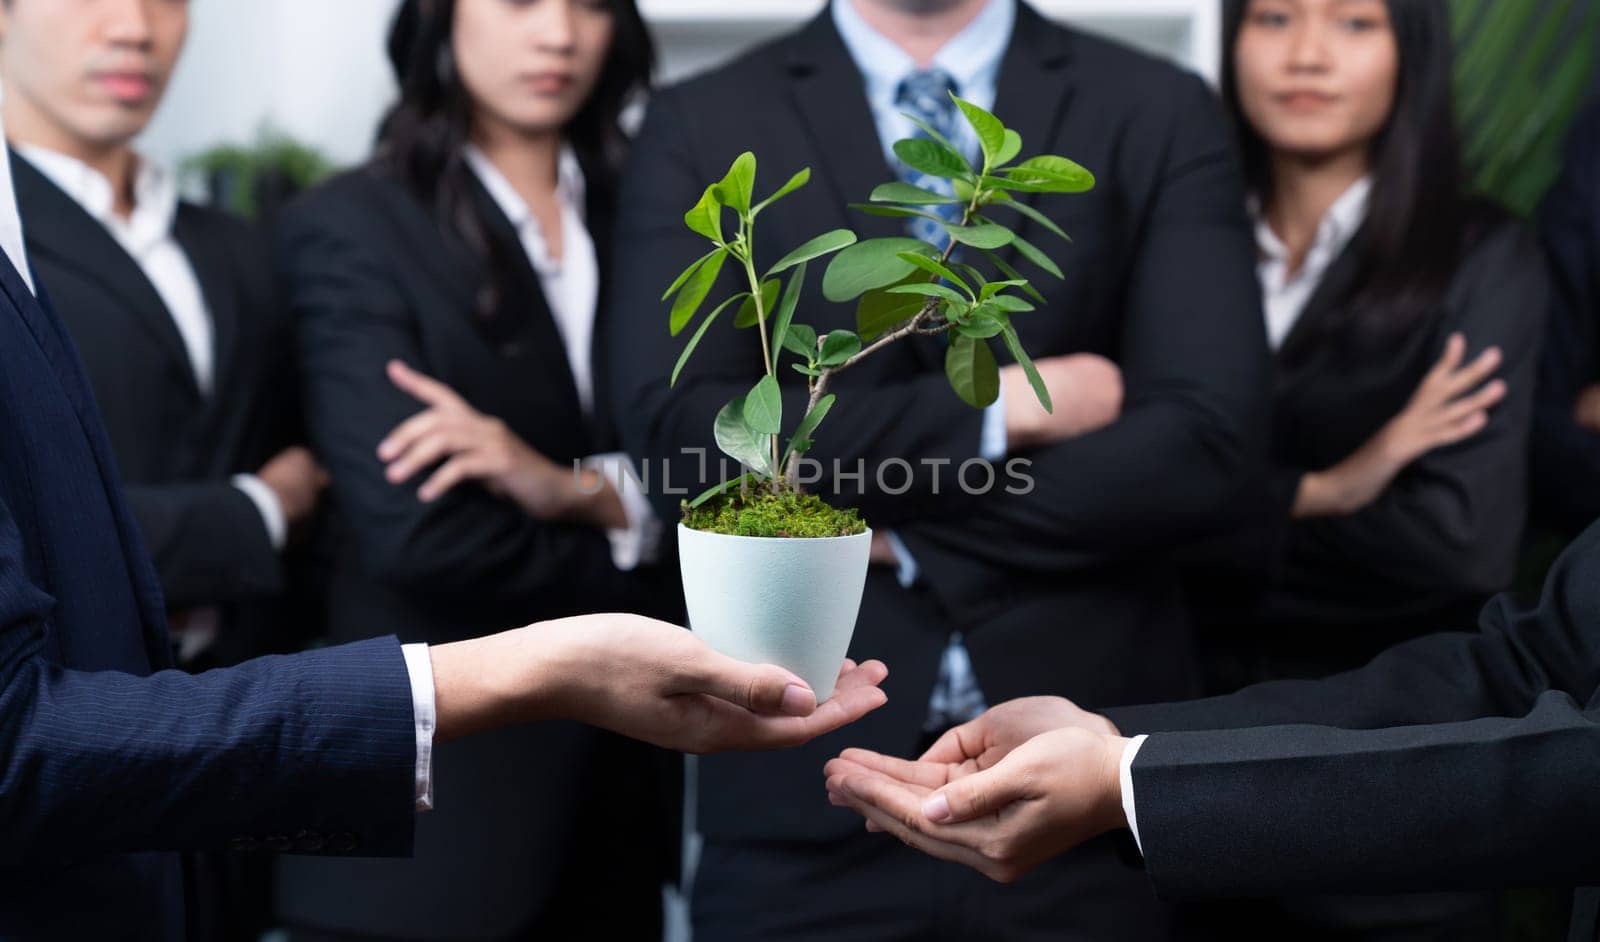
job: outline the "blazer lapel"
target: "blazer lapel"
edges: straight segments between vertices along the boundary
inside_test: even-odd
[[[1304,350],[1317,344],[1317,335],[1330,319],[1343,312],[1345,302],[1361,276],[1363,267],[1361,254],[1362,234],[1359,230],[1340,255],[1328,269],[1279,349],[1277,359],[1280,364],[1295,363]]]
[[[180,204],[174,224],[174,236],[194,270],[213,328],[212,403],[231,401],[222,392],[232,378],[237,356],[240,331],[240,313],[233,265],[222,240],[206,238],[190,208]]]
[[[1015,26],[999,75],[994,113],[1023,139],[1023,156],[1050,152],[1056,141],[1062,117],[1075,92],[1071,69],[1071,33],[1047,20],[1027,4],[1019,1]],[[1017,230],[1035,244],[1040,236],[1031,220],[1013,220]],[[1040,201],[1040,193],[1015,194],[1019,201],[1033,207]],[[1015,247],[1007,247],[1002,254],[1010,264],[1016,265],[1021,258]],[[1104,173],[1108,168],[1088,167],[1091,172]]]
[[[201,393],[181,335],[161,298],[137,264],[100,223],[21,156],[12,155],[15,184],[28,250],[51,258],[102,285],[111,295],[124,303],[141,328],[149,334],[167,362],[197,399]]]

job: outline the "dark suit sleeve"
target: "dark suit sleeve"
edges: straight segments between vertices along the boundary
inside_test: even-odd
[[[413,313],[372,244],[386,235],[359,229],[362,220],[382,219],[367,205],[339,202],[290,208],[279,221],[280,257],[297,321],[306,407],[314,450],[331,475],[335,497],[371,576],[417,593],[525,603],[531,599],[568,599],[578,586],[600,598],[626,598],[627,584],[612,564],[606,535],[596,528],[539,521],[475,483],[462,484],[429,505],[418,500],[417,492],[428,473],[398,487],[387,480],[376,447],[393,428],[426,407],[393,385],[386,373],[386,364],[395,358],[428,372]]]
[[[242,491],[225,482],[128,485],[126,495],[155,566],[168,606],[178,609],[268,597],[282,590],[282,565],[257,506]]]
[[[719,480],[716,463],[723,457],[713,438],[714,417],[730,400],[747,393],[760,377],[761,349],[755,330],[732,331],[732,312],[725,313],[672,388],[667,383],[688,335],[670,338],[662,292],[679,272],[708,249],[707,241],[684,227],[683,214],[722,173],[697,164],[686,129],[694,121],[670,89],[653,99],[625,177],[614,257],[627,262],[610,293],[607,340],[620,425],[627,451],[657,467],[670,459],[672,486],[691,491],[677,496],[654,489],[662,519],[675,519],[680,499]],[[858,483],[840,481],[841,493],[864,496],[860,506],[880,526],[907,516],[912,503],[933,491],[935,474],[924,458],[959,463],[979,454],[982,413],[958,399],[941,370],[903,381],[874,384],[868,395],[850,372],[840,375],[839,396],[809,456],[830,472],[837,461],[846,474],[866,468]],[[793,427],[805,410],[808,396],[803,381],[784,361],[781,373],[785,427]],[[732,262],[726,265],[705,309],[741,290]],[[799,321],[810,304],[821,303],[822,262],[811,265]],[[875,471],[893,460],[895,469],[884,473],[887,487],[897,489],[902,485],[900,461],[909,464],[905,492],[884,500]],[[699,461],[685,450],[704,449],[708,463],[702,476]],[[736,474],[730,459],[727,478]]]
[[[415,734],[409,679],[398,643],[391,637],[289,657],[268,657],[196,676],[169,669],[146,677],[111,671],[84,672],[64,668],[52,659],[51,613],[56,601],[31,582],[22,568],[20,534],[4,503],[0,503],[0,833],[0,867],[55,863],[121,851],[224,848],[236,838],[262,839],[306,833],[354,836],[355,851],[367,855],[409,854],[413,822]]]
[[[1556,280],[1540,367],[1540,383],[1534,434],[1535,501],[1560,523],[1577,532],[1600,515],[1600,435],[1575,423],[1574,403],[1584,388],[1600,380],[1600,339],[1595,335],[1600,325],[1600,102],[1585,113],[1570,139],[1564,172],[1540,209],[1539,221]]]
[[[1050,573],[1093,566],[1169,544],[1177,537],[1215,527],[1241,479],[1256,472],[1265,450],[1269,363],[1242,190],[1222,114],[1202,82],[1187,76],[1141,146],[1161,155],[1154,194],[1143,216],[1128,221],[1139,233],[1128,262],[1119,358],[1126,386],[1124,414],[1112,427],[1030,453],[1033,488],[1025,494],[992,492],[968,515],[906,527],[901,535],[936,585],[943,571],[977,559],[998,567]]]
[[[1520,610],[1504,595],[1486,608],[1480,633],[1433,635],[1396,647],[1364,668],[1324,680],[1272,682],[1209,700],[1107,711],[1125,734],[1150,733],[1132,768],[1135,805],[1145,859],[1159,891],[1168,896],[1263,895],[1318,891],[1384,892],[1522,884],[1594,883],[1600,874],[1592,837],[1600,831],[1600,805],[1593,800],[1593,784],[1600,773],[1600,714],[1593,709],[1600,679],[1600,527],[1594,527],[1558,560],[1535,607]]]
[[[1486,429],[1460,444],[1427,453],[1402,471],[1376,501],[1351,516],[1298,520],[1289,533],[1282,578],[1302,588],[1331,580],[1321,591],[1335,598],[1348,580],[1348,560],[1359,559],[1364,569],[1383,572],[1389,581],[1426,590],[1462,591],[1483,597],[1507,587],[1514,573],[1526,511],[1527,463],[1541,334],[1550,292],[1547,265],[1537,243],[1517,226],[1508,226],[1466,259],[1462,274],[1475,282],[1461,299],[1449,328],[1466,336],[1470,357],[1491,346],[1498,346],[1506,357],[1498,375],[1508,384],[1507,397],[1491,413]]]

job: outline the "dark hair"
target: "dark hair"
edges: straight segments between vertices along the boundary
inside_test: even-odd
[[[456,0],[404,0],[395,17],[387,40],[388,55],[400,87],[400,99],[383,120],[378,133],[377,164],[393,174],[433,211],[441,224],[457,232],[486,265],[489,277],[477,297],[477,314],[484,327],[490,327],[518,260],[511,253],[520,250],[492,237],[491,221],[473,195],[474,180],[462,154],[472,130],[473,103],[455,65],[452,38]],[[614,194],[628,143],[621,117],[635,96],[648,88],[655,61],[652,39],[633,0],[608,0],[615,26],[607,60],[591,95],[564,131],[583,168],[591,194]]]
[[[1398,49],[1398,77],[1392,113],[1370,146],[1373,184],[1367,217],[1355,247],[1362,255],[1362,276],[1342,306],[1347,315],[1328,324],[1330,331],[1354,326],[1369,334],[1407,326],[1436,309],[1460,263],[1476,208],[1468,198],[1453,101],[1454,53],[1446,0],[1385,0]],[[1248,188],[1265,206],[1274,186],[1268,144],[1244,114],[1240,100],[1235,50],[1251,0],[1226,0],[1221,94],[1232,119]]]

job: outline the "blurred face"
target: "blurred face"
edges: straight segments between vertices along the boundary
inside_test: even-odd
[[[1398,48],[1384,0],[1251,0],[1233,52],[1240,100],[1247,119],[1274,150],[1308,158],[1326,157],[1365,147],[1382,131],[1394,106],[1399,67]]]
[[[145,128],[158,105],[185,41],[188,23],[188,0],[10,0],[0,5],[0,75],[8,108],[24,107],[34,123],[43,122],[56,134],[86,147],[109,147],[125,144]]]
[[[452,51],[459,76],[474,103],[476,121],[493,123],[524,134],[557,132],[576,115],[595,88],[609,53],[614,25],[608,0],[458,0],[454,14]]]

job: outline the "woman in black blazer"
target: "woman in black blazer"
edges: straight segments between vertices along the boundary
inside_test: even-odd
[[[591,358],[617,171],[625,142],[618,123],[623,108],[649,81],[651,43],[632,0],[406,0],[388,42],[402,90],[370,163],[317,189],[284,213],[278,231],[283,275],[291,293],[301,341],[312,442],[331,474],[334,506],[345,535],[331,585],[334,640],[394,632],[407,641],[445,642],[489,629],[606,609],[681,618],[676,583],[634,566],[650,555],[652,521],[609,460],[575,477],[574,464],[614,450],[604,382]],[[365,939],[658,938],[662,887],[677,856],[673,766],[657,752],[575,724],[497,734],[444,746],[435,756],[436,807],[418,817],[414,860],[286,859],[280,870],[280,915],[286,923],[318,938],[342,932]]]
[[[1548,291],[1546,265],[1534,239],[1504,211],[1468,196],[1453,119],[1450,25],[1444,0],[1364,0],[1334,4],[1297,0],[1234,0],[1226,5],[1224,97],[1233,117],[1252,197],[1269,339],[1276,351],[1273,442],[1268,472],[1241,504],[1236,531],[1195,550],[1189,581],[1200,624],[1209,684],[1216,693],[1270,678],[1320,676],[1361,665],[1382,650],[1412,635],[1456,627],[1471,630],[1480,603],[1511,582],[1524,522],[1528,453],[1538,342]],[[1470,937],[1484,909],[1471,899],[1409,898],[1388,902],[1313,899],[1282,909],[1284,938],[1315,931],[1388,931],[1384,938]]]

